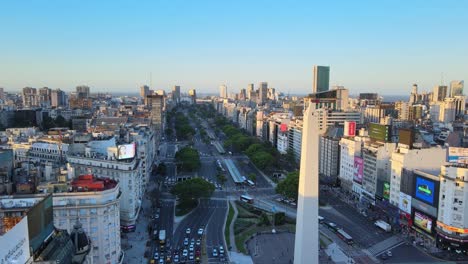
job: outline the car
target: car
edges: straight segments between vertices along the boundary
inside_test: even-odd
[[[186,246],[190,243],[189,242],[188,238],[185,238],[184,240],[184,244],[183,242],[184,246]]]
[[[159,253],[157,252],[155,252],[153,256],[153,259],[157,260],[159,257]]]
[[[194,251],[194,245],[190,245],[189,248],[189,249],[191,252]]]
[[[217,257],[218,255],[217,249],[215,248],[213,248],[212,255],[213,257]]]
[[[164,264],[164,259],[162,258],[159,259],[159,264]]]
[[[186,249],[184,249],[182,255],[182,256],[187,257],[188,255],[188,250]]]
[[[223,246],[219,246],[219,252],[220,254],[224,254],[224,247]]]
[[[166,257],[166,262],[170,263],[171,261],[171,256],[169,253]]]
[[[186,234],[190,234],[191,232],[191,228],[187,228],[186,230]]]
[[[201,243],[201,240],[199,239],[197,239],[196,244],[198,247]]]
[[[155,219],[159,219],[159,214],[157,214],[159,213],[155,214]]]
[[[195,244],[195,240],[196,239],[192,238],[190,244],[193,244],[191,245]]]
[[[179,255],[175,255],[173,261],[174,263],[178,263],[179,261]]]
[[[204,229],[203,228],[199,228],[197,233],[199,234],[197,235],[203,235],[204,231]]]
[[[189,255],[189,260],[193,260],[194,259],[194,255],[192,251]]]
[[[384,253],[380,255],[380,257],[383,261],[384,260],[388,259],[388,255],[385,253]]]
[[[390,250],[386,252],[386,253],[388,257],[392,257],[393,256],[391,251]]]

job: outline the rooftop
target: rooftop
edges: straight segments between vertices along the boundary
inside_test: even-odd
[[[119,184],[115,180],[108,178],[98,178],[90,174],[86,174],[88,175],[81,175],[70,183],[70,191],[75,192],[101,191],[102,191],[114,188]]]

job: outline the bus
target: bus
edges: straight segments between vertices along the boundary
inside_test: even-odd
[[[246,195],[241,195],[240,198],[241,201],[252,204],[253,202],[253,198]]]
[[[251,180],[248,180],[246,181],[249,186],[251,187],[255,187],[255,183]]]
[[[339,229],[337,232],[337,236],[349,245],[353,244],[353,238],[342,229]]]

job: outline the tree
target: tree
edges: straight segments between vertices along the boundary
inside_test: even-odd
[[[297,170],[296,172],[292,172],[288,173],[288,174],[284,180],[279,183],[278,184],[276,188],[276,192],[288,198],[297,200],[298,195],[299,177],[299,173]]]
[[[274,224],[277,225],[282,225],[284,224],[286,220],[285,213],[283,212],[278,212],[274,214]]]
[[[68,125],[69,125],[67,121],[63,116],[60,115],[54,120],[56,127],[68,127]]]
[[[42,125],[43,129],[47,130],[56,126],[55,125],[54,119],[50,118],[52,117],[47,116],[45,117],[44,117],[42,121]]]
[[[214,185],[200,178],[195,178],[187,180],[178,183],[172,188],[171,193],[178,196],[180,199],[180,203],[184,203],[188,202],[202,198],[206,198],[211,197],[215,189]]]
[[[257,152],[263,150],[263,146],[260,144],[256,143],[251,145],[245,150],[246,155],[250,157],[252,156]]]
[[[201,165],[199,154],[197,150],[193,148],[189,147],[184,147],[176,153],[175,158],[176,160],[179,164],[180,169],[184,171],[189,171],[191,172],[197,170]]]
[[[248,175],[249,179],[255,182],[256,180],[256,174],[255,173],[251,173],[249,174]]]
[[[173,134],[173,130],[171,128],[167,128],[165,131],[166,135],[169,137],[171,137]]]
[[[165,175],[167,170],[167,167],[165,163],[160,163],[157,169],[157,173],[161,175]]]
[[[274,161],[274,157],[269,153],[264,151],[260,151],[251,157],[252,162],[260,169],[265,169],[273,165]]]

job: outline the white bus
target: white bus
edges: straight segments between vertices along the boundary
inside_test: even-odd
[[[345,242],[350,245],[353,244],[353,238],[342,229],[339,229],[337,232],[337,236]]]
[[[252,204],[253,202],[253,198],[249,196],[245,195],[241,195],[240,198],[241,201]]]
[[[248,180],[245,182],[247,182],[249,186],[254,187],[255,185],[255,184],[252,180]]]

